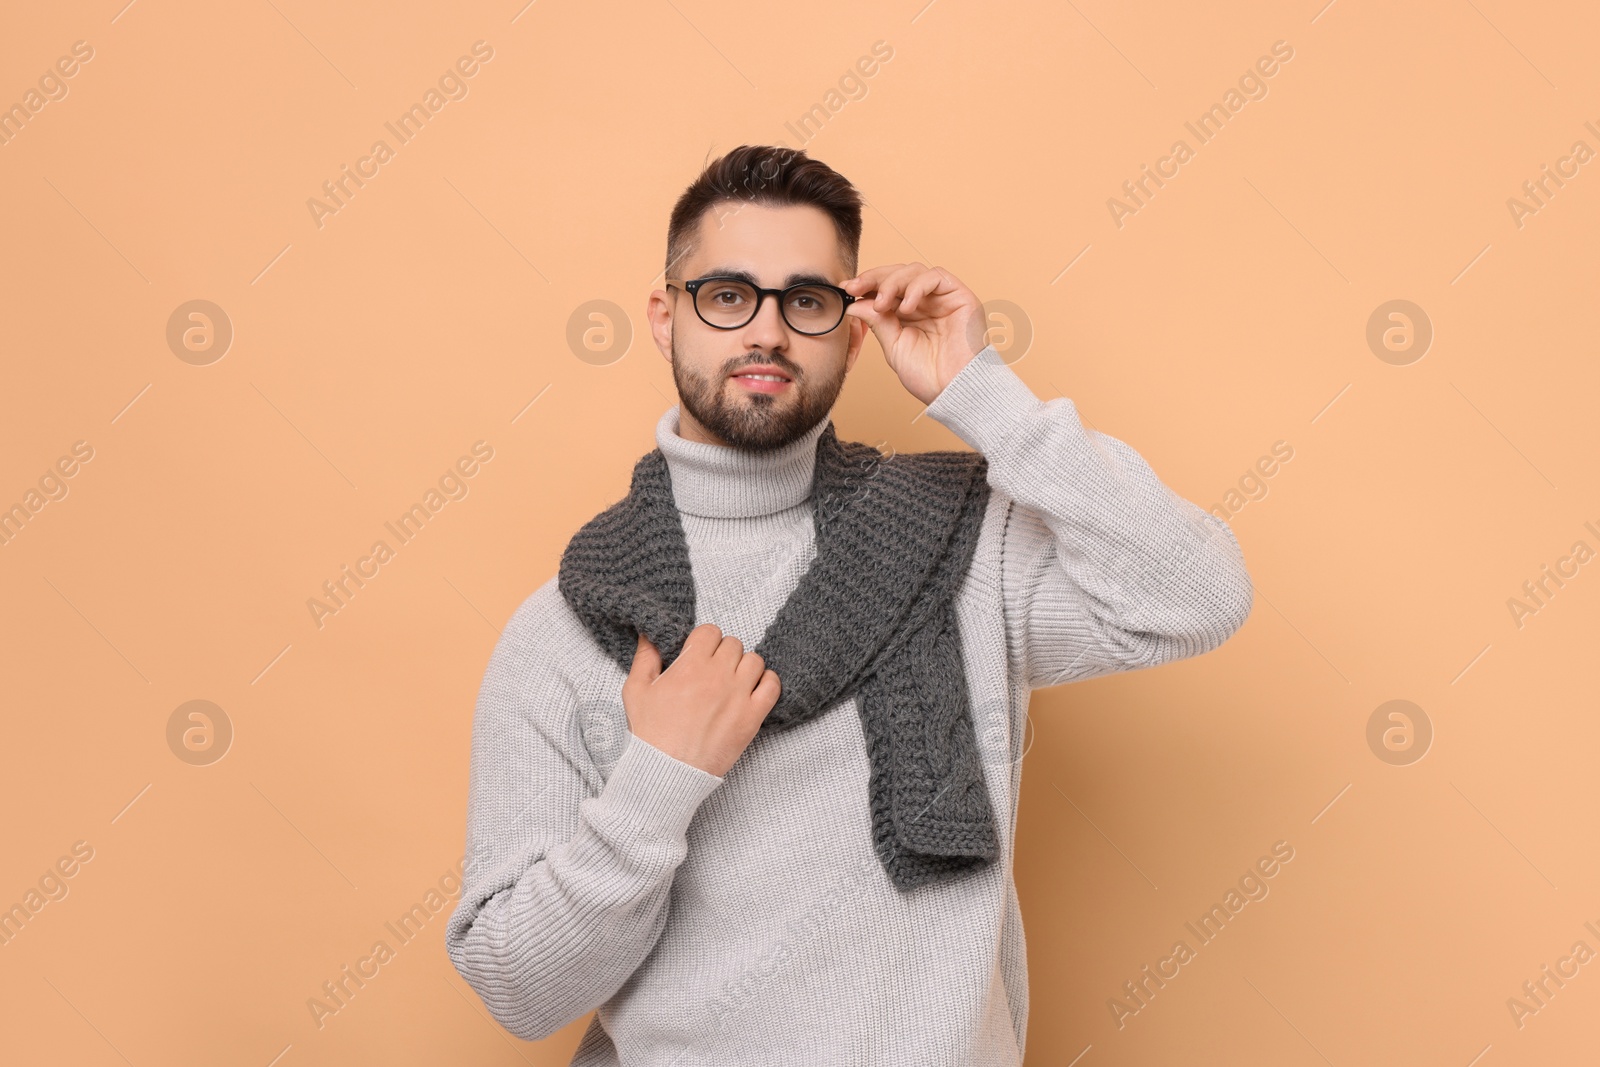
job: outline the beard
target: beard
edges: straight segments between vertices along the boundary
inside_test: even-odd
[[[829,414],[842,388],[846,370],[841,363],[837,374],[815,380],[785,356],[746,355],[729,359],[717,373],[709,376],[690,369],[672,338],[672,372],[682,407],[709,432],[736,449],[759,452],[777,449],[798,440]],[[791,378],[790,387],[781,395],[747,392],[733,385],[729,376],[741,367],[765,362],[778,367]]]

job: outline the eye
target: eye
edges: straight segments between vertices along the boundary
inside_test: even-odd
[[[812,287],[793,291],[788,294],[788,306],[792,309],[799,312],[819,312],[829,305],[831,293]]]
[[[735,307],[749,299],[749,295],[743,286],[722,283],[702,290],[702,295],[707,298],[714,304],[724,307]]]

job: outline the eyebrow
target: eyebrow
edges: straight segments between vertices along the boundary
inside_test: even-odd
[[[706,272],[702,277],[722,277],[738,279],[758,288],[762,287],[754,274],[747,270],[729,267],[714,267]],[[785,288],[796,285],[807,284],[836,285],[824,276],[813,272],[793,272],[788,275],[781,287]]]

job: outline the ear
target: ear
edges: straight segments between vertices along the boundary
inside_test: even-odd
[[[646,317],[654,341],[662,357],[670,363],[672,350],[673,312],[675,292],[664,289],[657,289],[651,293],[647,301]]]
[[[870,328],[864,319],[853,316],[847,316],[846,320],[850,327],[850,338],[847,351],[846,368],[846,374],[851,370],[859,355]]]

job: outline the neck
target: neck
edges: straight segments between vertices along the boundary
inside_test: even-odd
[[[655,436],[669,468],[675,504],[685,514],[715,518],[747,518],[768,515],[794,507],[810,497],[817,441],[830,422],[826,416],[794,442],[771,450],[753,452],[710,441],[694,439],[689,428],[683,425],[680,407],[675,405],[662,415]]]

